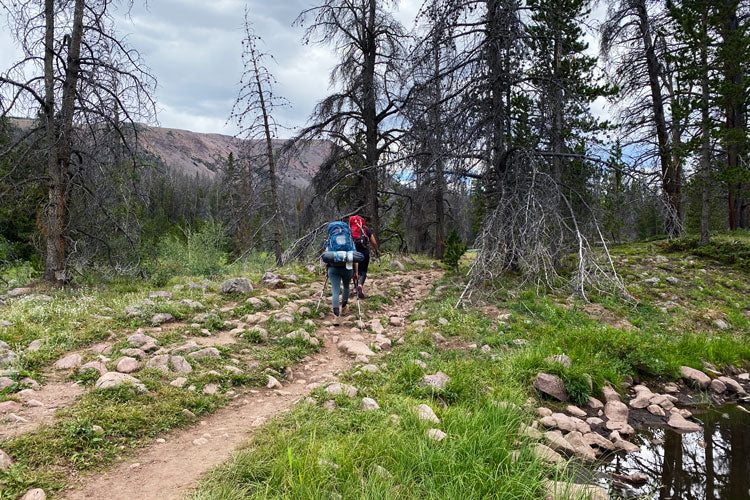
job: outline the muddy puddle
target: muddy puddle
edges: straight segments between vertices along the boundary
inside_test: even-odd
[[[722,408],[693,411],[694,416],[702,422],[703,431],[681,434],[667,428],[640,429],[631,441],[641,446],[641,452],[626,455],[617,455],[610,457],[600,465],[589,479],[607,489],[611,499],[623,498],[628,499],[639,498],[665,500],[750,500],[750,415],[735,406],[726,406]],[[645,484],[634,485],[620,479],[613,479],[613,475],[636,475],[645,475]]]

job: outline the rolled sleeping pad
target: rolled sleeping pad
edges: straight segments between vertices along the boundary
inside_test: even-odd
[[[322,254],[321,258],[324,263],[331,265],[340,265],[354,262],[358,263],[364,261],[364,256],[362,253],[355,251],[341,251],[335,252],[327,251]]]

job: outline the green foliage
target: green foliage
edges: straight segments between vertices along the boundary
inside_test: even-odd
[[[152,264],[149,273],[154,283],[162,286],[168,282],[171,277],[180,274],[186,274],[198,276],[211,276],[218,275],[226,263],[226,254],[224,250],[225,240],[225,232],[223,226],[218,223],[209,222],[196,230],[190,229],[184,230],[184,237],[169,236],[163,239],[158,246],[158,260]]]
[[[468,248],[461,240],[455,229],[452,229],[446,240],[446,248],[442,262],[448,267],[458,272],[458,265],[459,261]]]
[[[748,271],[750,271],[750,240],[737,239],[733,238],[724,239],[720,237],[713,238],[707,245],[700,246],[698,237],[686,237],[684,238],[667,241],[662,243],[662,248],[669,252],[689,252],[694,255],[710,259]],[[738,235],[742,235],[741,231]]]

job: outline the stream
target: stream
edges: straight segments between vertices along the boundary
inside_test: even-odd
[[[723,407],[692,411],[694,416],[701,421],[704,430],[683,435],[668,428],[656,427],[638,430],[632,441],[642,447],[640,452],[624,455],[613,455],[600,464],[593,474],[592,482],[607,488],[610,498],[639,498],[665,500],[750,500],[750,415],[733,405]],[[648,477],[646,484],[637,486],[629,485],[610,479],[612,474],[642,474]]]

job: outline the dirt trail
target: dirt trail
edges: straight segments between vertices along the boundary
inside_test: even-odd
[[[90,499],[125,500],[158,498],[162,500],[182,498],[202,476],[228,459],[236,448],[248,439],[250,433],[268,419],[288,410],[313,390],[317,384],[336,379],[338,374],[352,366],[355,359],[337,349],[336,341],[355,340],[370,342],[376,335],[348,326],[331,327],[326,320],[315,335],[324,340],[324,346],[319,353],[293,368],[295,379],[278,390],[249,390],[237,396],[232,402],[212,415],[188,428],[173,431],[163,436],[164,442],[155,442],[102,475],[71,479],[71,486],[62,497],[70,499]],[[419,271],[381,278],[370,291],[374,294],[397,286],[404,295],[394,304],[374,313],[374,317],[385,318],[395,316],[405,319],[418,301],[428,294],[432,284],[440,275],[440,271]],[[395,342],[402,335],[403,327],[390,326],[385,334]],[[351,308],[349,321],[356,321],[356,301]]]

